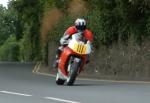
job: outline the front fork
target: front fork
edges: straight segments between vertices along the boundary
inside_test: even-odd
[[[78,66],[76,66],[80,68],[79,70],[78,68],[78,74],[79,74],[81,70],[80,71],[81,67],[82,62],[81,58],[74,57],[70,57],[70,59],[68,67],[67,72],[70,72],[72,68],[72,66],[71,68],[72,63],[77,62],[75,63],[79,65]]]

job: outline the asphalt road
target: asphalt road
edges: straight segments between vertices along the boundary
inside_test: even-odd
[[[78,80],[76,81],[74,86],[57,86],[55,83],[55,78],[53,77],[38,75],[32,73],[33,65],[31,64],[24,64],[0,63],[0,103],[150,103],[150,83],[122,83],[107,81],[94,81]]]

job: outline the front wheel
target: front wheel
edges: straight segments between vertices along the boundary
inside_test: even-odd
[[[71,66],[71,70],[70,68],[67,81],[67,85],[71,86],[72,85],[73,85],[75,81],[78,74],[80,63],[81,62],[76,62],[74,61]]]

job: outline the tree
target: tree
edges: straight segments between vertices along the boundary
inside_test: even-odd
[[[41,20],[43,12],[43,1],[39,0],[31,0],[33,1],[29,0],[16,0],[11,2],[12,6],[16,11],[19,19],[19,25],[20,23],[22,27],[21,32],[22,30],[21,34],[26,35],[28,35],[26,39],[29,39],[26,41],[30,41],[28,42],[29,48],[23,48],[26,49],[31,49],[31,55],[29,55],[31,61],[32,60],[39,60],[41,57],[40,36],[40,30]],[[25,37],[24,35],[23,37]]]
[[[0,37],[1,41],[0,39],[0,45],[2,45],[7,38],[11,35],[15,33],[16,29],[15,24],[13,23],[15,23],[17,19],[16,18],[16,14],[12,11],[7,9],[1,5],[0,6]]]

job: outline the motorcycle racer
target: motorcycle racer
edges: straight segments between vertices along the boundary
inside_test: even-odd
[[[62,52],[65,46],[69,45],[68,44],[69,39],[73,34],[78,33],[78,37],[79,36],[81,40],[86,40],[90,42],[90,43],[92,47],[93,38],[93,34],[88,28],[87,30],[86,23],[85,19],[81,18],[77,18],[75,21],[74,26],[69,27],[65,32],[63,36],[61,37],[60,41],[60,45],[57,50],[56,53],[56,59],[53,65],[54,68],[57,68],[58,66],[59,59],[60,55]],[[88,63],[89,61],[89,57],[88,55],[87,62]]]

